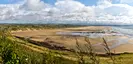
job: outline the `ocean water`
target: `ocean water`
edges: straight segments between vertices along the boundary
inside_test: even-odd
[[[118,32],[122,34],[126,35],[130,37],[133,37],[133,25],[128,25],[130,26],[111,26],[113,31]]]

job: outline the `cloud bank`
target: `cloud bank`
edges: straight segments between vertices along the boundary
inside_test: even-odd
[[[124,3],[127,3],[127,0],[121,0],[120,3],[121,4],[112,4],[110,0],[100,0],[98,1],[96,6],[86,6],[83,4],[77,1],[73,0],[59,0],[54,4],[56,5],[51,5],[39,0],[25,0],[25,1],[15,4],[0,4],[0,23],[61,23],[66,24],[64,23],[74,24],[72,23],[79,24],[85,24],[102,25],[128,25],[133,24],[133,6],[126,4]]]

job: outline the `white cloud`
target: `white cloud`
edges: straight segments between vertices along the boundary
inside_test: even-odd
[[[23,6],[28,9],[33,10],[40,10],[48,6],[49,5],[43,2],[44,1],[36,0],[26,0]]]
[[[133,3],[133,0],[120,0],[120,3],[129,4]]]
[[[57,8],[64,12],[70,12],[68,13],[73,12],[74,12],[78,10],[80,10],[85,7],[84,5],[79,2],[71,0],[64,0],[66,1],[62,0],[64,1],[57,1],[55,4],[56,8]]]
[[[25,23],[25,22],[28,23],[34,22],[33,23],[39,22],[44,23],[77,23],[82,24],[80,23],[89,24],[106,24],[113,25],[113,24],[117,25],[133,24],[133,7],[129,5],[125,4],[112,4],[110,1],[106,0],[100,0],[96,6],[86,6],[83,4],[77,1],[71,0],[58,0],[55,4],[54,6],[49,5],[42,1],[38,0],[27,0],[23,3],[15,4],[2,5],[1,3],[0,8],[0,20],[7,21],[5,20],[9,20],[6,22],[12,23],[10,22]]]

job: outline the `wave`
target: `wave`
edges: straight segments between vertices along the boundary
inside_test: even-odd
[[[112,29],[113,31],[121,33],[128,36],[133,36],[133,28],[130,28],[133,26],[118,26],[116,27],[112,27]]]

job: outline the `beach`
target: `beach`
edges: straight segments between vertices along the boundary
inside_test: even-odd
[[[124,52],[132,53],[133,51],[133,43],[132,45],[133,40],[131,39],[129,39],[129,37],[124,35],[124,34],[119,33],[112,30],[112,27],[108,26],[89,26],[85,27],[81,27],[69,28],[53,29],[49,29],[33,30],[18,31],[14,31],[13,30],[12,35],[19,37],[26,38],[30,40],[39,42],[44,43],[46,44],[42,44],[45,46],[47,44],[51,46],[65,48],[62,50],[66,49],[64,50],[77,50],[77,41],[80,46],[85,51],[87,50],[85,45],[89,45],[88,44],[85,40],[86,38],[90,41],[91,45],[96,53],[100,54],[104,54],[107,53],[105,49],[106,47],[103,45],[105,44],[103,40],[103,38],[105,39],[111,52],[114,53],[126,53]]]

